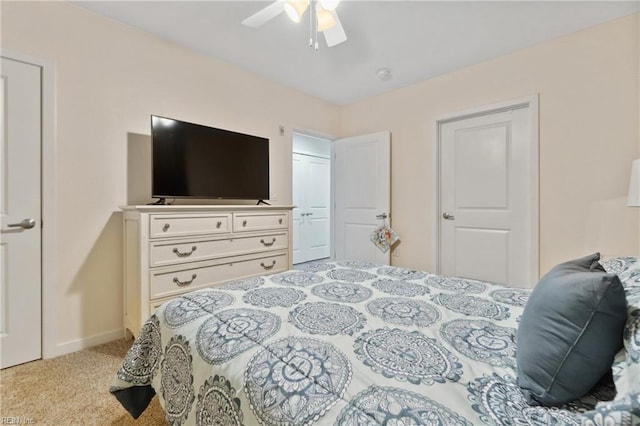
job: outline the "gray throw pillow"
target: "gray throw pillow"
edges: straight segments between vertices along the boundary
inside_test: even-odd
[[[523,312],[518,328],[516,353],[518,384],[531,405],[557,405],[569,402],[585,395],[610,370],[615,353],[622,347],[622,336],[626,318],[626,297],[620,281],[616,275],[606,273],[598,261],[601,256],[597,253],[586,257],[557,265],[542,278],[532,292]]]

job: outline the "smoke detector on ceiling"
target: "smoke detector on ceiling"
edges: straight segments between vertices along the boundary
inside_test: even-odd
[[[388,68],[381,68],[376,71],[376,74],[381,81],[387,81],[391,79],[392,77],[391,70]]]

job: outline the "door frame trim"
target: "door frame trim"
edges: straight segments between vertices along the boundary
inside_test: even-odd
[[[13,60],[30,64],[41,68],[41,121],[41,215],[42,219],[41,248],[42,275],[41,280],[41,357],[45,359],[54,357],[58,355],[57,345],[56,272],[57,272],[55,255],[56,239],[56,205],[55,201],[57,168],[55,161],[57,148],[56,143],[56,123],[55,88],[56,66],[54,61],[25,54],[3,48],[0,51],[0,56]]]
[[[290,180],[290,204],[293,205],[293,172],[292,168],[293,154],[293,138],[295,133],[306,136],[327,140],[330,145],[330,202],[329,217],[330,222],[329,249],[329,260],[335,260],[335,200],[334,196],[335,192],[335,142],[338,138],[332,134],[321,132],[300,126],[290,126],[288,141],[290,145],[288,154],[290,155],[288,163],[291,168],[289,172]],[[292,230],[290,234],[290,247],[293,247],[293,209],[291,215],[290,227]]]
[[[432,158],[432,178],[433,184],[431,202],[434,207],[431,221],[433,240],[432,245],[433,261],[431,269],[440,274],[440,210],[440,184],[441,126],[447,123],[484,115],[492,114],[517,108],[528,107],[530,116],[530,131],[531,145],[530,150],[531,216],[530,226],[534,243],[531,248],[531,283],[537,282],[539,278],[539,249],[540,245],[539,224],[539,94],[536,93],[532,95],[473,108],[453,113],[444,114],[435,118],[433,122],[433,140],[431,152]]]

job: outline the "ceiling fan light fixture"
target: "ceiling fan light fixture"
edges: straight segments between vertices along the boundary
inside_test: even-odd
[[[302,17],[309,5],[309,0],[287,0],[284,4],[284,9],[288,17],[295,23],[299,23]]]
[[[319,0],[319,5],[324,9],[328,11],[332,11],[336,9],[336,8],[340,2],[340,0]]]
[[[323,38],[325,39],[327,47],[332,47],[347,41],[347,36],[337,13],[335,10],[326,10],[321,3],[325,4],[329,8],[334,7],[339,2],[332,0],[334,3],[328,3],[324,0],[275,0],[267,6],[242,21],[242,25],[254,28],[258,28],[278,16],[284,12],[293,21],[297,23],[301,22],[305,13],[309,9],[308,17],[309,25],[309,46],[318,49],[319,45],[318,33],[322,32]]]
[[[323,8],[318,4],[316,8],[317,26],[317,31],[322,32],[326,30],[330,29],[337,25],[337,21],[335,20],[332,12]]]

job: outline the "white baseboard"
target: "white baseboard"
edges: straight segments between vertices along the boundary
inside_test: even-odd
[[[78,351],[116,340],[124,338],[124,333],[122,327],[114,330],[84,338],[68,342],[56,344],[56,356],[60,356]]]

